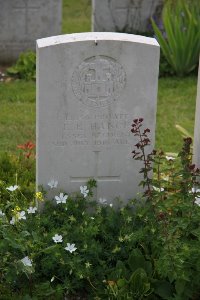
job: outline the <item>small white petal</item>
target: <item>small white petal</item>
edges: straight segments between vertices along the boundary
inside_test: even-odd
[[[80,191],[82,195],[83,193],[84,197],[86,197],[89,192],[89,189],[88,191],[87,186],[80,186]]]
[[[75,244],[73,244],[67,243],[67,247],[63,248],[66,250],[70,252],[71,253],[75,251],[76,251],[77,247],[76,249]]]
[[[166,158],[168,161],[173,160],[175,160],[175,158],[170,156],[166,156]]]
[[[0,217],[2,217],[6,214],[2,212],[2,210],[0,210]]]
[[[163,192],[164,190],[164,188],[160,187],[162,188],[160,188],[153,186],[152,187],[153,189],[158,192]]]
[[[28,266],[31,267],[32,265],[32,260],[28,258],[30,257],[27,256],[22,259],[21,260],[24,265],[24,266]]]
[[[51,189],[56,188],[57,188],[58,182],[59,181],[53,179],[48,182],[48,186],[50,186],[50,188],[53,188]]]
[[[200,198],[199,197],[195,197],[195,199],[196,199],[194,203],[198,205],[199,207],[200,205]]]
[[[29,207],[27,210],[28,214],[34,214],[36,212],[37,208],[38,207]]]
[[[55,243],[60,243],[64,240],[62,240],[62,235],[54,234],[56,235],[52,238]]]
[[[13,216],[11,220],[10,219],[10,224],[13,225],[15,224],[16,220],[15,216],[14,218]]]
[[[15,185],[13,186],[7,187],[6,189],[12,192],[19,188],[19,186]]]
[[[26,211],[22,211],[20,212],[19,213],[18,218],[19,220],[24,219],[25,220],[26,219],[25,212]]]
[[[59,196],[55,196],[55,201],[56,199],[57,204],[62,203],[66,203],[66,201],[68,197],[68,195],[65,195],[62,193],[61,192]]]
[[[200,189],[196,188],[192,188],[192,190],[188,192],[191,193],[200,193]]]
[[[107,200],[104,198],[99,198],[99,203],[103,205],[107,203]]]

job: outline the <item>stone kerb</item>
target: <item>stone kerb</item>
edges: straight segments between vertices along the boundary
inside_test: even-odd
[[[141,166],[140,162],[132,160],[131,152],[136,141],[130,131],[133,118],[143,117],[146,125],[151,129],[152,148],[154,146],[156,114],[157,92],[159,61],[159,45],[155,39],[119,33],[80,33],[60,36],[37,40],[37,184],[48,188],[47,184],[51,179],[58,180],[60,188],[68,192],[78,191],[80,186],[85,184],[91,178],[96,178],[98,187],[94,194],[96,198],[104,197],[111,202],[114,198],[119,196],[125,201],[136,196],[139,191],[138,185],[141,179],[139,172]]]
[[[5,64],[10,63],[16,60],[21,52],[23,52],[26,50],[35,50],[35,43],[36,39],[54,35],[60,34],[61,30],[62,6],[62,0],[5,0],[0,0],[0,62]]]

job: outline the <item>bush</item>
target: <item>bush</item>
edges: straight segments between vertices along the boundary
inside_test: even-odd
[[[15,65],[7,69],[7,74],[21,79],[30,80],[35,80],[36,78],[36,56],[35,52],[29,51],[28,51],[24,53],[21,53]]]
[[[45,196],[41,191],[36,193],[37,203],[33,194],[27,198],[18,185],[8,186],[14,182],[1,183],[1,192],[5,192],[4,203],[0,203],[0,251],[2,259],[0,263],[1,276],[0,283],[0,299],[79,299],[132,299],[185,299],[199,299],[200,295],[200,258],[199,254],[200,240],[199,222],[200,218],[200,204],[199,171],[191,162],[191,138],[185,138],[183,146],[178,158],[165,156],[163,152],[154,150],[150,153],[145,153],[150,143],[148,136],[150,129],[142,129],[142,118],[133,121],[131,132],[139,139],[132,154],[135,160],[143,160],[144,166],[141,170],[143,177],[141,184],[144,188],[144,193],[137,199],[132,200],[124,208],[117,203],[108,203],[106,199],[97,199],[93,201],[93,190],[96,186],[95,180],[90,180],[85,187],[80,187],[80,192],[68,194],[59,189],[59,184],[55,179],[48,183],[50,190],[54,190],[57,196],[51,201],[46,201],[42,203],[43,210],[38,211]],[[6,163],[4,170],[10,169],[10,164]],[[154,169],[154,178],[149,176]]]
[[[195,69],[199,61],[200,45],[200,2],[197,0],[190,1],[186,0],[179,0],[175,1],[167,0],[163,10],[162,20],[163,18],[163,29],[159,29],[154,20],[152,20],[152,25],[157,38],[160,45],[163,53],[168,62],[171,66],[176,74],[180,76],[186,75]]]

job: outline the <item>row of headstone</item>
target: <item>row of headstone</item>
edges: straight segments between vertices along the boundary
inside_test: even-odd
[[[35,40],[41,38],[54,35],[57,35],[61,33],[62,5],[62,0],[0,0],[0,63],[5,64],[16,61],[20,53],[26,50],[35,50]]]
[[[59,182],[59,188],[69,192],[77,191],[81,185],[85,185],[90,178],[96,179],[97,183],[95,198],[106,198],[110,203],[116,196],[126,201],[136,196],[139,191],[138,185],[142,178],[138,172],[142,166],[141,162],[133,160],[131,152],[138,141],[131,132],[132,120],[139,117],[144,118],[144,126],[151,128],[151,145],[149,152],[154,147],[157,92],[159,61],[159,46],[156,39],[121,33],[81,33],[45,38],[37,41],[37,171],[37,183],[47,189],[49,181],[53,179]]]
[[[5,64],[15,61],[18,57],[20,53],[28,49],[35,50],[35,40],[41,38],[60,34],[61,30],[62,8],[62,0],[0,0],[0,57],[0,62]],[[149,31],[150,19],[151,17],[155,17],[158,21],[160,18],[164,0],[92,0],[92,27],[93,31],[104,32],[118,32],[141,33]]]

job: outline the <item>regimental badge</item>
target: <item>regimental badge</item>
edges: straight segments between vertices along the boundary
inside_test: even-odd
[[[72,76],[72,88],[75,95],[82,103],[88,106],[95,107],[101,107],[106,106],[110,104],[117,99],[120,95],[125,86],[126,80],[126,75],[124,70],[122,66],[117,61],[112,58],[105,56],[95,56],[87,59],[82,62],[75,70]]]

